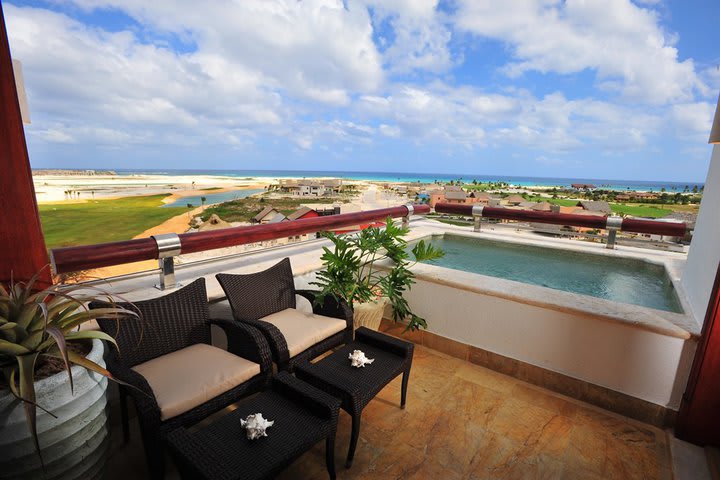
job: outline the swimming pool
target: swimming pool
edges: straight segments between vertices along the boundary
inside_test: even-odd
[[[201,200],[202,196],[206,198],[205,205],[221,203],[237,199],[245,198],[254,194],[259,193],[264,191],[264,189],[245,189],[241,190],[234,190],[218,193],[209,193],[193,196],[188,196],[179,198],[174,202],[163,205],[163,207],[181,207],[191,203],[194,206],[199,206],[202,204]]]
[[[683,313],[676,291],[664,267],[637,259],[564,250],[445,234],[432,238],[432,244],[445,250],[445,256],[427,263],[449,268],[541,286],[549,288],[677,313]]]

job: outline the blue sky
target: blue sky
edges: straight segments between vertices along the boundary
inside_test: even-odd
[[[467,173],[472,174],[692,181],[704,181],[710,155],[707,138],[720,86],[720,3],[715,0],[506,0],[384,0],[276,0],[213,1],[55,0],[3,3],[13,56],[22,61],[33,123],[25,128],[32,165],[37,168],[273,169]]]

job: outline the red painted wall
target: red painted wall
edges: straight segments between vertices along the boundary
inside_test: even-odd
[[[7,283],[11,277],[17,280],[26,280],[48,265],[48,258],[39,216],[19,105],[13,71],[4,15],[0,3],[0,213],[0,282]],[[42,272],[40,284],[45,287],[51,283],[50,268],[45,268]]]

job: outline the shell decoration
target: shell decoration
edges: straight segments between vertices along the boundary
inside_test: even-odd
[[[363,367],[367,364],[371,364],[375,359],[370,359],[366,357],[363,351],[359,350],[354,350],[349,356],[350,361],[352,366],[358,368]]]
[[[250,414],[246,419],[241,419],[241,426],[246,429],[247,437],[249,440],[253,440],[267,436],[266,429],[274,424],[274,421],[270,421],[264,418],[261,413]]]

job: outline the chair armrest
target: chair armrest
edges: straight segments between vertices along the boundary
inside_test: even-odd
[[[352,330],[353,326],[353,311],[347,302],[342,299],[338,302],[331,296],[327,296],[325,297],[322,305],[317,305],[315,302],[316,295],[320,292],[311,290],[296,290],[295,293],[302,296],[310,301],[313,309],[313,313],[329,317],[337,318],[346,320],[349,329]]]
[[[361,327],[356,330],[355,335],[356,340],[382,349],[403,357],[412,357],[414,349],[413,343],[398,339],[389,335],[378,332],[365,327]]]
[[[268,322],[260,320],[255,320],[237,319],[239,323],[250,325],[261,332],[269,345],[273,360],[277,363],[278,371],[286,369],[289,362],[289,352],[286,340],[284,336],[276,326]]]
[[[272,389],[281,394],[295,403],[308,409],[315,415],[322,418],[336,421],[338,416],[340,404],[340,400],[335,398],[307,383],[298,379],[286,372],[282,372],[273,377]]]
[[[261,368],[261,372],[272,372],[272,353],[267,341],[261,332],[248,323],[237,322],[224,319],[210,319],[207,324],[216,325],[223,329],[226,334],[229,352],[252,361],[259,364]]]

